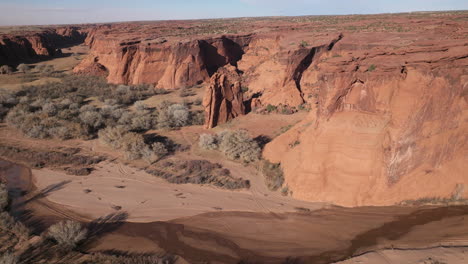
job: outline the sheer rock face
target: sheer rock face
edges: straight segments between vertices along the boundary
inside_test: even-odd
[[[205,109],[205,128],[212,128],[220,124],[222,124],[240,115],[245,115],[245,109],[243,101],[243,95],[241,83],[241,79],[235,67],[230,65],[219,69],[211,78],[210,86],[206,90],[203,102],[203,105]]]

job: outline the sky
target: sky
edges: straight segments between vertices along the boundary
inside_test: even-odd
[[[262,16],[285,16],[318,15],[363,14],[388,13],[419,11],[456,10],[468,10],[468,0],[201,0],[195,1],[183,0],[54,0],[0,0],[0,25],[33,25],[66,24],[129,21],[191,19]]]

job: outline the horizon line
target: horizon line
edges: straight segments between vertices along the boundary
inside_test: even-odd
[[[150,22],[177,21],[194,21],[213,20],[232,19],[255,18],[273,18],[296,17],[309,17],[316,16],[314,17],[337,16],[359,16],[357,15],[366,16],[376,15],[397,14],[426,13],[439,13],[462,12],[468,12],[468,9],[455,9],[451,10],[416,11],[396,12],[372,13],[360,13],[338,14],[332,14],[310,15],[295,15],[290,16],[286,15],[268,16],[250,16],[228,17],[221,17],[199,18],[175,19],[159,19],[137,20],[125,20],[117,21],[97,22],[79,23],[75,23],[41,24],[12,24],[0,25],[0,28],[9,27],[23,27],[38,26],[38,27],[63,26],[93,25],[108,24],[127,23]]]

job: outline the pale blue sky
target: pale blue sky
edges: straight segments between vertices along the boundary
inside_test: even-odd
[[[0,25],[62,24],[146,20],[189,19],[206,18],[261,16],[286,16],[309,15],[347,14],[362,14],[419,11],[454,10],[468,10],[468,0],[202,0],[196,1],[182,0],[53,0],[0,0]]]

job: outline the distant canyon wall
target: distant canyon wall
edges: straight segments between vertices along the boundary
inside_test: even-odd
[[[37,32],[28,32],[19,34],[6,34],[0,35],[0,65],[9,65],[14,66],[23,63],[28,63],[49,58],[50,57],[61,53],[60,48],[69,45],[80,43],[85,40],[87,33],[79,27],[60,27],[58,28],[50,29]]]

